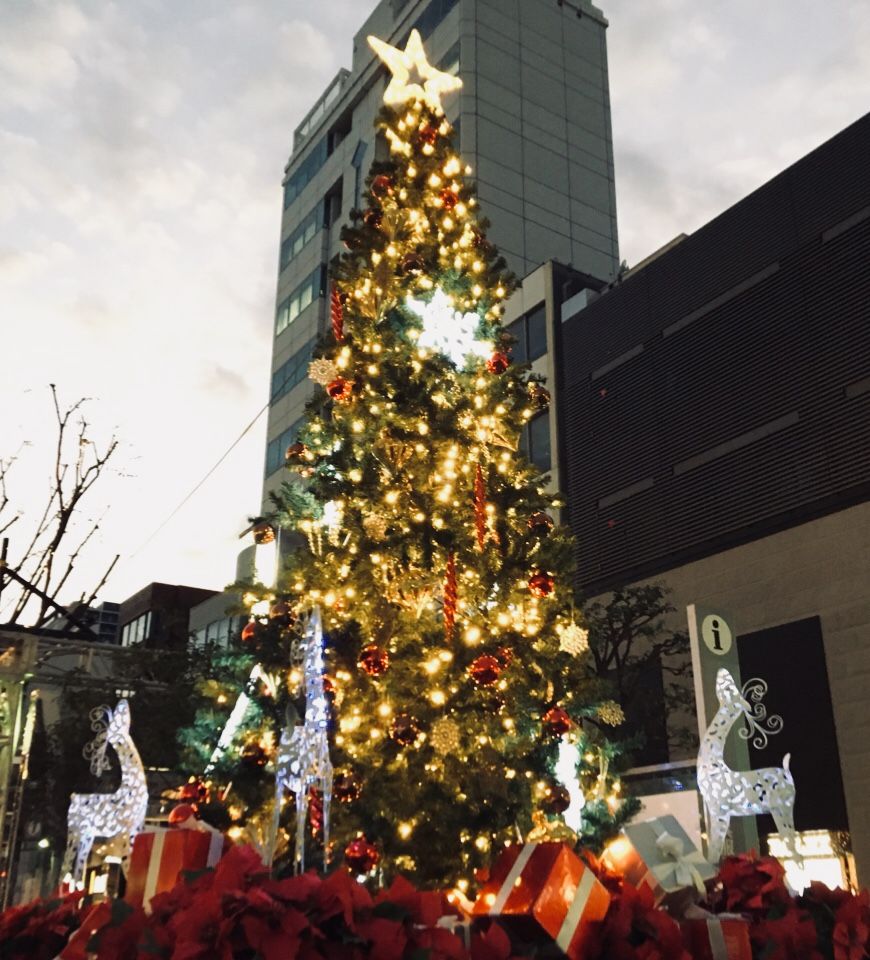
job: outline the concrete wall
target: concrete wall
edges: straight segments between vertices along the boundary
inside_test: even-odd
[[[673,591],[671,599],[677,610],[672,616],[674,628],[686,628],[685,607],[691,603],[719,605],[733,614],[739,635],[815,616],[821,620],[848,816],[860,883],[870,883],[870,503],[866,503],[665,572],[648,582],[663,582]]]

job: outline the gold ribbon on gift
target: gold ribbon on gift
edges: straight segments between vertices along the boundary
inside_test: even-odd
[[[656,846],[663,859],[661,863],[653,866],[650,871],[663,886],[694,887],[702,894],[706,893],[704,881],[696,865],[707,863],[698,849],[693,849],[688,853],[684,853],[685,845],[683,840],[664,831],[656,840]]]

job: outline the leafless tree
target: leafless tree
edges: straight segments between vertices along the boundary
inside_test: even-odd
[[[70,578],[82,552],[100,528],[100,519],[88,521],[84,536],[80,535],[76,521],[80,518],[82,501],[100,477],[118,446],[118,441],[113,436],[101,452],[89,435],[89,424],[83,415],[87,398],[82,398],[62,410],[55,385],[51,383],[50,388],[57,425],[53,467],[48,497],[39,519],[23,539],[23,547],[13,552],[19,558],[14,561],[6,556],[7,544],[3,542],[0,557],[0,593],[9,598],[0,611],[0,619],[8,625],[20,624],[25,616],[31,621],[26,625],[40,627],[61,609],[58,598]],[[14,512],[6,481],[17,458],[0,459],[0,536],[24,526],[22,512]],[[118,560],[116,556],[95,588],[80,600],[86,605],[93,602]]]

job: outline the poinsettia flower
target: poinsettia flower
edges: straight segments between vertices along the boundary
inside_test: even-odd
[[[316,891],[315,898],[320,915],[325,919],[337,915],[343,916],[346,924],[350,927],[353,923],[354,911],[372,908],[372,897],[365,887],[354,880],[345,872],[339,870],[327,877]]]
[[[753,947],[753,955],[763,956],[767,960],[823,960],[823,955],[818,948],[818,939],[815,925],[808,914],[799,910],[792,901],[782,915],[764,919],[757,919],[750,927],[750,937]]]
[[[859,896],[848,896],[841,903],[836,912],[833,934],[834,956],[835,960],[864,960],[868,955],[868,940],[870,940],[870,893],[864,889]]]
[[[712,896],[717,906],[729,912],[766,913],[773,905],[790,903],[792,898],[785,883],[785,872],[783,866],[774,857],[759,857],[754,853],[726,856],[721,865],[718,879],[722,889]]]

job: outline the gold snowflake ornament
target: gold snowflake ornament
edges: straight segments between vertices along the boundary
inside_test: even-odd
[[[315,383],[325,386],[336,379],[339,375],[339,370],[336,364],[331,360],[323,358],[318,358],[311,361],[309,365],[309,378]]]
[[[438,720],[433,724],[430,735],[430,742],[438,754],[445,755],[456,753],[460,746],[460,731],[458,726],[452,719],[444,717]]]
[[[580,627],[573,621],[565,625],[557,625],[556,630],[559,640],[559,650],[574,656],[579,656],[589,650],[588,631]]]
[[[462,88],[462,79],[440,71],[428,62],[419,31],[415,29],[410,34],[405,50],[401,50],[373,36],[367,38],[371,47],[393,74],[384,94],[384,103],[391,106],[399,106],[410,101],[422,100],[438,114],[443,113],[441,97]]]

